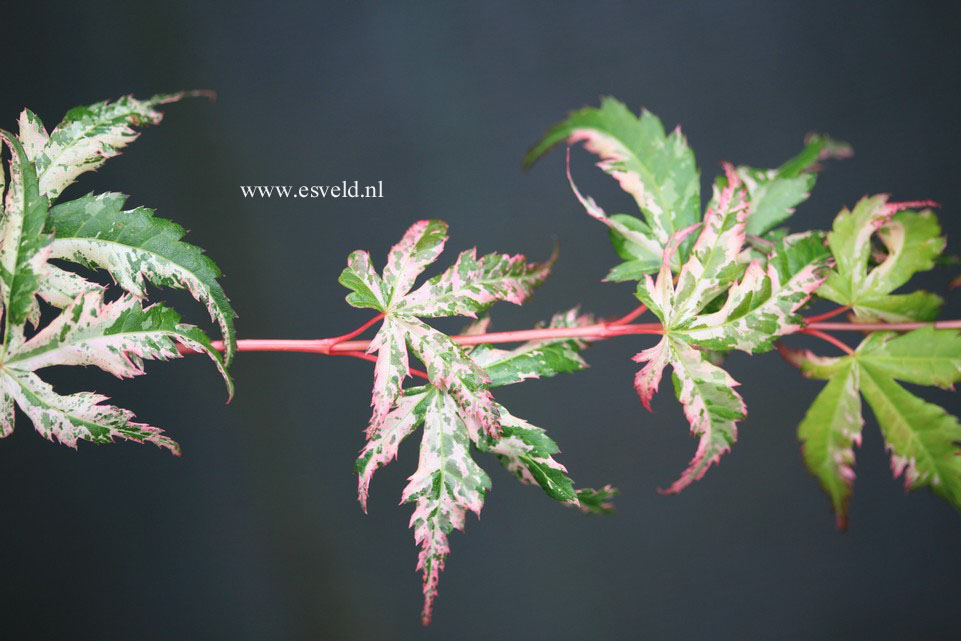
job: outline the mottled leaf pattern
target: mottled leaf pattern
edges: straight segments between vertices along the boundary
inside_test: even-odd
[[[23,326],[27,321],[34,325],[39,321],[40,310],[34,296],[38,289],[49,250],[50,236],[42,232],[48,209],[47,199],[39,192],[36,168],[29,160],[19,140],[11,134],[0,131],[0,136],[12,154],[9,162],[10,182],[4,200],[4,214],[0,229],[0,279],[3,307],[6,311],[5,332],[8,341],[19,341]]]
[[[774,338],[800,330],[803,322],[795,313],[823,281],[829,255],[818,235],[791,237],[777,243],[776,248],[764,267],[757,261],[751,263],[740,280],[731,286],[723,306],[716,312],[700,315],[683,330],[687,341],[704,348],[719,350],[735,349],[756,353],[772,349]]]
[[[461,253],[452,267],[411,292],[416,277],[438,257],[447,239],[447,224],[441,221],[424,219],[410,227],[400,242],[391,248],[383,277],[377,274],[366,252],[354,251],[338,281],[351,291],[346,301],[353,306],[371,308],[385,313],[384,322],[370,345],[369,353],[378,353],[372,402],[373,412],[367,433],[376,433],[399,394],[404,380],[409,375],[408,348],[426,365],[432,384],[451,394],[465,414],[468,429],[494,435],[499,431],[498,416],[488,389],[488,376],[466,356],[463,349],[448,337],[420,321],[418,317],[466,316],[474,317],[501,299],[520,305],[548,275],[551,262],[541,265],[528,263],[523,256],[489,254],[478,259],[474,249]]]
[[[512,415],[502,406],[498,405],[502,433],[499,438],[483,437],[478,441],[479,449],[495,454],[507,469],[525,483],[540,485],[548,495],[557,500],[578,505],[577,494],[574,489],[573,482],[566,475],[567,469],[550,456],[559,451],[555,442],[547,436],[544,430]]]
[[[185,289],[196,299],[205,305],[212,319],[219,325],[226,346],[225,359],[229,364],[237,347],[233,320],[236,315],[218,281],[220,270],[198,247],[183,242],[184,229],[174,222],[156,217],[152,210],[142,207],[123,211],[126,198],[123,194],[106,193],[97,196],[89,195],[51,207],[47,228],[56,236],[50,247],[50,257],[72,261],[90,268],[106,269],[119,285],[135,296],[142,297],[146,295],[145,281],[159,287]]]
[[[4,332],[0,355],[0,437],[12,432],[18,406],[43,436],[75,448],[79,439],[104,444],[117,438],[153,443],[179,454],[179,447],[158,429],[135,421],[133,412],[103,403],[106,397],[86,392],[61,396],[35,373],[40,369],[57,365],[92,365],[122,378],[144,374],[144,360],[166,360],[179,357],[178,345],[209,355],[222,374],[232,396],[233,386],[224,361],[201,329],[180,322],[178,313],[161,305],[143,307],[143,278],[159,285],[187,286],[198,298],[219,299],[216,306],[230,354],[233,346],[232,311],[215,280],[218,270],[197,248],[177,243],[183,231],[176,225],[153,217],[151,210],[122,211],[123,195],[89,196],[51,208],[48,203],[81,173],[96,168],[137,136],[131,126],[158,122],[161,116],[153,107],[185,96],[179,93],[142,102],[129,97],[72,110],[49,136],[37,115],[25,109],[20,116],[18,137],[0,130],[4,145],[10,150],[8,186],[0,178],[0,192],[5,188],[0,226],[0,288],[4,317]],[[79,274],[48,262],[49,258],[71,260],[85,267],[106,267],[129,293],[106,303],[106,289]],[[178,252],[202,263],[209,294],[171,274],[168,266],[144,255],[172,258]],[[61,310],[46,326],[27,333],[40,322],[40,299]],[[125,245],[130,249],[126,253],[116,248]]]
[[[410,523],[416,543],[421,547],[417,568],[423,573],[424,604],[422,618],[425,625],[430,622],[440,574],[450,550],[447,535],[453,529],[463,530],[467,510],[479,515],[486,491],[490,488],[490,479],[471,457],[469,447],[470,443],[466,426],[460,419],[453,399],[445,394],[434,394],[427,404],[418,467],[402,494],[402,501],[416,503]]]
[[[460,315],[472,317],[488,308],[495,302],[501,300],[519,304],[523,303],[532,290],[544,282],[549,273],[553,260],[540,265],[529,263],[520,255],[489,254],[477,259],[476,250],[471,249],[460,254],[453,265],[441,274],[430,280],[392,307],[399,313],[423,317],[442,317]]]
[[[672,341],[669,337],[670,345],[675,393],[682,405],[693,434],[699,437],[699,443],[694,457],[680,478],[664,491],[668,493],[677,493],[694,481],[702,478],[710,466],[717,463],[735,442],[737,433],[736,422],[746,417],[746,408],[741,397],[734,389],[738,384],[726,371],[713,364],[700,353],[682,341]]]
[[[674,284],[670,257],[697,226],[678,231],[667,244],[657,280],[647,275],[638,283],[637,296],[662,321],[664,337],[658,345],[638,353],[633,360],[646,364],[635,377],[635,389],[648,411],[666,365],[672,368],[676,393],[694,434],[700,438],[697,452],[683,475],[665,491],[674,494],[700,478],[736,442],[736,422],[744,418],[746,410],[733,378],[712,361],[710,350],[738,349],[749,352],[769,350],[775,338],[799,330],[802,323],[795,313],[821,283],[828,256],[818,236],[799,236],[779,243],[765,266],[753,261],[740,278],[737,262],[745,237],[744,229],[748,211],[745,188],[733,167],[725,165],[725,180],[715,185],[715,193],[698,236]],[[708,311],[713,302],[727,295],[716,311]]]
[[[132,127],[159,124],[163,114],[156,109],[159,105],[178,101],[189,94],[181,93],[158,95],[143,101],[127,96],[113,102],[106,101],[70,110],[48,137],[39,118],[27,111],[21,118],[21,135],[31,151],[31,159],[36,166],[41,194],[54,199],[82,173],[97,169],[109,158],[119,154],[120,150],[139,136]]]
[[[490,380],[490,386],[498,386],[519,382],[527,379],[572,372],[586,368],[587,364],[579,353],[586,345],[586,341],[574,339],[532,340],[512,350],[497,349],[487,345],[480,345],[471,352],[471,359],[485,371]],[[576,308],[563,313],[555,314],[548,325],[549,328],[577,327],[593,324],[594,320],[590,315],[581,315]]]
[[[480,345],[470,351],[418,318],[458,315],[475,317],[499,299],[521,304],[546,277],[551,264],[531,265],[522,257],[491,254],[478,259],[473,250],[460,254],[453,266],[411,292],[416,279],[438,256],[446,241],[446,223],[422,220],[411,227],[389,253],[383,276],[377,274],[366,252],[353,252],[339,280],[349,291],[347,302],[356,307],[375,309],[383,314],[382,324],[367,351],[377,354],[372,404],[374,411],[367,430],[367,442],[354,465],[358,476],[358,498],[365,512],[373,472],[395,459],[401,442],[423,424],[419,466],[403,494],[403,501],[416,504],[411,523],[420,551],[418,566],[423,575],[424,606],[422,617],[425,624],[430,620],[439,579],[449,551],[448,534],[454,529],[464,529],[467,510],[479,513],[491,481],[471,458],[470,445],[493,455],[520,481],[538,485],[553,499],[594,512],[609,512],[614,489],[582,490],[586,503],[582,503],[564,466],[553,458],[559,448],[543,429],[514,416],[494,401],[489,387],[586,368],[579,354],[587,342],[575,339],[531,341],[509,350]],[[430,385],[404,389],[402,384],[410,372],[408,352],[425,364]],[[574,309],[552,317],[549,327],[577,327],[594,322]],[[467,335],[483,333],[491,321],[486,315],[468,326]]]
[[[56,393],[51,386],[42,380],[33,372],[7,367],[0,378],[0,385],[3,389],[4,397],[11,397],[43,436],[74,448],[80,439],[98,443],[110,443],[119,438],[141,442],[149,442],[179,455],[179,446],[155,427],[133,421],[134,414],[127,410],[103,404],[107,397],[93,393],[83,392],[64,396]]]
[[[224,367],[220,354],[211,347],[209,340],[199,328],[180,322],[180,317],[174,310],[158,304],[143,308],[138,300],[128,295],[109,303],[104,302],[102,290],[92,290],[80,296],[59,315],[23,344],[9,349],[4,360],[6,366],[31,371],[54,365],[94,365],[120,378],[127,378],[144,374],[143,360],[166,360],[180,357],[174,341],[194,350],[207,353],[221,372],[232,394],[232,382]]]

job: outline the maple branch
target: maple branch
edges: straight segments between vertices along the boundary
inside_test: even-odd
[[[576,338],[592,341],[603,340],[619,336],[636,335],[663,335],[663,327],[658,323],[638,323],[624,324],[616,321],[576,327],[547,328],[453,336],[454,341],[463,346],[486,344],[508,343],[555,339]],[[238,352],[294,352],[327,355],[341,355],[345,353],[364,353],[370,344],[370,340],[348,340],[364,331],[381,319],[381,314],[351,333],[333,338],[317,339],[245,339],[237,341]],[[939,329],[961,329],[961,320],[929,322],[875,323],[840,322],[810,322],[798,333],[804,333],[824,339],[829,338],[842,344],[826,332],[833,331],[908,331],[930,326]],[[223,341],[211,341],[215,350],[223,351]],[[197,352],[181,345],[178,350],[183,354]],[[831,312],[832,317],[843,313],[843,309]],[[820,318],[814,315],[810,320]],[[639,315],[636,309],[632,314]]]

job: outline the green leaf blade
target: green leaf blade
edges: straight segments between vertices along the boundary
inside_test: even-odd
[[[155,217],[152,210],[141,207],[126,211],[122,210],[126,197],[120,194],[106,193],[96,196],[89,194],[76,200],[58,204],[50,210],[48,229],[56,236],[51,245],[50,257],[72,261],[88,267],[106,269],[125,290],[139,297],[145,296],[145,280],[156,286],[187,290],[194,298],[204,304],[211,318],[219,327],[225,343],[225,363],[230,363],[236,351],[236,335],[233,320],[236,315],[218,279],[221,275],[219,267],[197,247],[182,241],[185,230],[174,222]]]

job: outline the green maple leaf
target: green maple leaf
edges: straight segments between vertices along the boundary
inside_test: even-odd
[[[931,269],[945,246],[938,221],[931,210],[916,212],[908,209],[935,204],[928,202],[889,203],[885,194],[862,198],[852,210],[843,209],[836,218],[827,240],[837,264],[817,293],[820,297],[851,307],[858,320],[894,322],[935,319],[943,301],[938,295],[923,291],[901,294],[891,294],[905,283],[917,272]],[[875,260],[873,239],[876,233],[884,249],[883,257]]]
[[[961,336],[957,330],[942,330],[926,327],[900,336],[892,332],[878,332],[866,337],[852,355],[830,358],[816,356],[808,351],[785,352],[791,361],[800,366],[805,376],[829,381],[811,405],[799,428],[805,462],[831,499],[839,527],[845,528],[854,477],[854,446],[860,445],[863,422],[860,396],[864,397],[874,413],[891,456],[891,467],[895,477],[903,476],[906,489],[928,487],[957,508],[961,506],[961,423],[943,409],[912,394],[898,382],[949,388],[961,378]]]

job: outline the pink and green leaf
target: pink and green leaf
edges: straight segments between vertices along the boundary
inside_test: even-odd
[[[756,353],[771,349],[775,338],[798,331],[803,327],[803,321],[796,313],[823,281],[829,255],[817,236],[796,237],[779,242],[764,268],[756,261],[750,264],[741,280],[730,287],[724,305],[714,313],[699,315],[683,329],[674,333],[682,334],[688,342],[708,349],[721,350],[735,349]]]
[[[471,511],[479,515],[486,492],[490,487],[490,479],[470,456],[468,431],[459,414],[459,408],[447,394],[434,394],[427,404],[424,417],[424,429],[418,466],[402,495],[402,502],[413,502],[416,506],[410,522],[416,543],[421,547],[417,568],[422,572],[424,600],[422,620],[425,625],[430,622],[440,574],[443,569],[450,550],[447,536],[453,529],[464,530],[466,511]]]
[[[598,166],[618,181],[622,189],[632,196],[645,218],[652,237],[663,247],[670,237],[677,231],[697,222],[700,214],[699,177],[693,154],[678,127],[668,135],[657,117],[644,109],[638,118],[614,98],[603,98],[600,108],[585,108],[570,114],[566,120],[554,126],[526,155],[524,164],[528,167],[555,145],[565,141],[569,144],[584,142],[585,148],[599,158]]]
[[[12,398],[23,412],[31,421],[39,433],[51,441],[55,440],[65,445],[76,448],[78,440],[85,440],[97,443],[112,443],[116,437],[142,443],[149,442],[179,455],[179,446],[157,428],[133,421],[134,413],[105,403],[106,397],[95,393],[82,392],[64,396],[56,393],[50,385],[42,380],[33,372],[7,367],[0,376],[0,385],[5,399]],[[4,421],[10,418],[9,406],[4,411]]]
[[[155,216],[153,210],[143,207],[124,211],[125,195],[114,193],[89,194],[72,201],[61,203],[51,208],[46,230],[55,237],[50,245],[50,257],[70,261],[91,269],[105,269],[124,290],[140,298],[147,295],[146,284],[185,290],[204,305],[210,317],[219,327],[226,346],[225,362],[229,364],[236,351],[236,335],[233,320],[236,315],[219,281],[221,273],[218,267],[200,248],[183,241],[185,230],[178,224]],[[81,292],[93,286],[74,281],[74,292]],[[40,295],[50,302],[50,292],[41,288]]]
[[[9,161],[10,181],[4,200],[4,215],[0,225],[0,285],[2,291],[3,307],[8,315],[4,345],[17,341],[22,332],[18,328],[27,322],[36,325],[40,312],[35,295],[40,286],[52,236],[44,233],[43,229],[48,215],[48,199],[40,193],[36,169],[28,157],[18,138],[7,132],[0,130],[0,138],[10,150],[11,157]]]
[[[477,259],[476,250],[472,249],[461,253],[451,267],[441,274],[433,278],[392,306],[392,310],[400,314],[422,317],[468,316],[473,317],[489,308],[496,301],[506,301],[520,305],[527,299],[536,287],[543,283],[549,274],[553,259],[543,264],[528,263],[523,255],[489,254]]]
[[[669,346],[676,394],[684,409],[684,413],[691,426],[692,434],[699,437],[699,444],[694,457],[680,478],[662,492],[670,494],[679,492],[695,481],[701,479],[709,467],[717,463],[723,454],[729,451],[737,436],[737,422],[746,416],[746,408],[741,397],[734,389],[738,384],[727,372],[711,363],[699,352],[681,341],[671,341]]]
[[[392,317],[387,317],[368,347],[368,353],[378,353],[374,371],[374,381],[371,404],[373,411],[367,430],[368,436],[376,434],[388,413],[401,393],[403,383],[410,373],[407,345],[407,337],[403,327]]]
[[[745,191],[732,166],[725,165],[726,179],[725,184],[715,187],[714,205],[708,209],[701,230],[688,259],[681,268],[677,281],[674,309],[671,314],[671,328],[687,322],[717,296],[725,291],[738,275],[737,257],[741,250],[745,236],[744,228],[748,210]]]
[[[142,101],[127,95],[113,102],[106,101],[71,109],[47,138],[39,119],[31,122],[29,118],[26,139],[29,142],[38,173],[40,192],[53,200],[82,173],[98,169],[108,158],[118,155],[121,149],[136,139],[140,134],[133,128],[158,124],[164,115],[155,107],[177,101],[190,94],[183,92],[173,94],[158,95]],[[40,141],[44,143],[41,151],[37,151]],[[39,131],[35,129],[39,123]]]
[[[434,262],[442,251],[447,239],[447,224],[439,220],[423,220],[417,222],[408,229],[401,241],[391,248],[383,274],[383,278],[389,306],[393,300],[399,300],[408,294],[416,279],[428,265]]]

